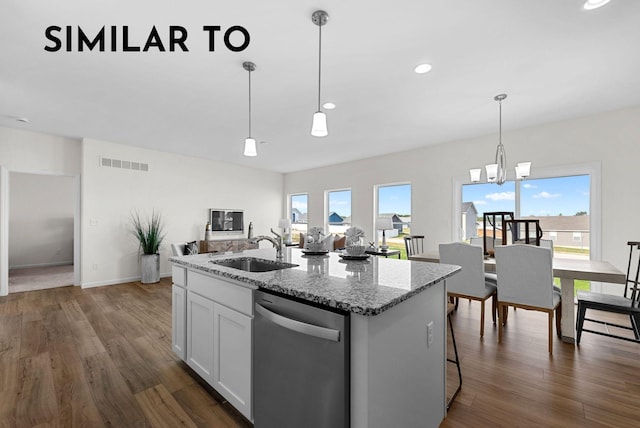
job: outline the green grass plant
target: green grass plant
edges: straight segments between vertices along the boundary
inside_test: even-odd
[[[154,254],[158,253],[159,248],[165,238],[163,222],[160,214],[154,210],[149,219],[145,220],[141,219],[140,214],[136,211],[131,213],[131,233],[135,236],[139,243],[139,247],[143,255],[144,254]]]

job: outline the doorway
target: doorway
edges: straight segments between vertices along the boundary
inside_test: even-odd
[[[45,174],[11,171],[5,173],[0,183],[4,196],[0,205],[1,217],[5,217],[0,226],[2,233],[0,248],[4,249],[1,263],[8,268],[0,270],[0,295],[16,292],[80,284],[80,258],[79,249],[80,175]]]

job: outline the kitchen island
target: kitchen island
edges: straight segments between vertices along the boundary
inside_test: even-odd
[[[445,415],[446,313],[444,280],[459,270],[458,266],[372,257],[364,261],[346,261],[335,252],[322,256],[305,256],[300,249],[287,248],[282,261],[296,266],[267,272],[249,272],[216,264],[220,260],[250,257],[275,261],[275,251],[271,249],[250,250],[233,254],[172,257],[174,290],[174,351],[252,421],[252,348],[253,290],[259,289],[318,307],[324,307],[348,313],[350,321],[349,395],[351,427],[438,426]],[[209,308],[214,320],[225,316],[233,318],[233,323],[219,323],[236,328],[233,335],[233,355],[224,355],[219,348],[230,340],[220,328],[200,328],[201,321],[193,313],[209,314]],[[245,378],[233,379],[221,373],[222,367],[227,367],[230,361],[239,365],[229,372],[235,374],[247,372]],[[209,347],[201,336],[212,330],[214,336]],[[212,349],[210,359],[204,349]],[[255,420],[256,428],[260,428],[260,420]],[[195,304],[188,303],[192,297]]]

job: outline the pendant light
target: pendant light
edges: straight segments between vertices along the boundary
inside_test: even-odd
[[[321,33],[322,26],[326,24],[328,20],[328,15],[325,11],[317,10],[312,15],[312,22],[319,27],[319,50],[318,73],[318,110],[314,113],[311,132],[311,135],[317,137],[324,137],[328,135],[327,121],[325,113],[321,111],[321,42],[322,38]]]
[[[252,62],[243,62],[243,68],[248,71],[249,77],[249,104],[248,102],[249,110],[249,136],[245,139],[243,156],[253,157],[257,156],[257,150],[256,141],[251,136],[251,72],[256,70],[256,65]]]
[[[508,97],[505,93],[494,96],[494,100],[499,102],[499,143],[496,150],[495,161],[493,164],[489,164],[485,166],[487,177],[487,182],[494,183],[501,185],[506,181],[507,167],[506,151],[502,143],[502,101]],[[522,162],[517,164],[515,169],[516,175],[516,179],[524,179],[530,175],[531,162]],[[482,170],[478,168],[470,169],[470,176],[471,182],[475,183],[480,182],[480,179]]]

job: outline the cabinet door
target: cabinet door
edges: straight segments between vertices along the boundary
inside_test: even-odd
[[[214,342],[212,332],[214,328],[214,302],[195,293],[187,291],[187,364],[193,369],[206,381],[213,386]]]
[[[252,419],[251,386],[252,376],[251,343],[252,339],[251,335],[252,329],[251,318],[227,307],[216,303],[214,307],[215,318],[214,341],[215,356],[214,361],[214,388],[220,393],[239,411],[250,420]]]
[[[186,324],[187,320],[186,309],[186,290],[174,284],[172,286],[172,349],[182,360],[186,360]]]

